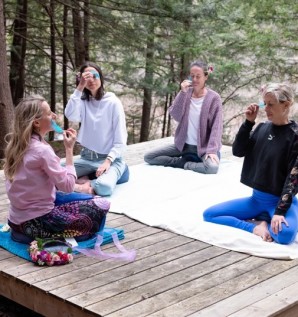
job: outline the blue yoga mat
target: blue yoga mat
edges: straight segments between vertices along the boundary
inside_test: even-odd
[[[13,254],[25,259],[29,261],[31,261],[28,250],[29,249],[29,245],[16,242],[13,240],[11,238],[10,232],[2,232],[0,231],[0,246]],[[117,233],[118,237],[119,241],[120,240],[124,239],[124,230],[120,229],[105,227],[104,230],[103,241],[102,245],[107,244],[113,241],[112,236],[113,233]],[[79,246],[83,248],[93,248],[96,241],[96,238],[91,238],[91,239],[84,241],[78,243]],[[0,224],[0,229],[3,227],[3,224]]]

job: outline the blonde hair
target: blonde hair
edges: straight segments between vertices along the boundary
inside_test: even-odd
[[[263,98],[265,95],[270,93],[270,94],[274,95],[277,101],[282,103],[288,101],[290,101],[290,105],[292,105],[294,102],[294,93],[292,89],[288,84],[284,83],[269,83],[269,84],[264,87],[263,86],[262,93]]]
[[[33,124],[35,120],[40,119],[43,114],[43,109],[41,105],[45,100],[42,96],[38,95],[31,95],[21,100],[15,109],[14,117],[14,121],[12,127],[12,132],[6,135],[5,139],[9,140],[7,146],[5,150],[5,157],[4,170],[5,176],[8,180],[13,181],[14,176],[19,166],[23,159],[31,139],[33,133],[38,133]]]

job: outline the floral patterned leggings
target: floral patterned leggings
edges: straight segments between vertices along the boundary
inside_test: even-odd
[[[55,206],[52,211],[45,215],[37,218],[35,218],[18,225],[9,222],[10,227],[14,230],[33,238],[40,237],[38,238],[59,237],[76,237],[90,235],[90,236],[98,232],[104,225],[106,215],[110,207],[110,202],[103,198],[96,196],[93,199],[73,201],[58,205]]]

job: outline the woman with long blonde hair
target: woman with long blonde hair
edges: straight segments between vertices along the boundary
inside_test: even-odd
[[[109,202],[104,199],[97,197],[79,201],[73,201],[57,205],[55,203],[57,191],[69,193],[73,192],[77,177],[73,162],[73,150],[76,140],[76,131],[71,128],[63,132],[63,140],[65,148],[66,158],[65,167],[61,166],[60,159],[49,144],[45,140],[46,134],[53,130],[53,123],[56,119],[56,115],[51,111],[50,107],[44,98],[38,95],[33,95],[23,99],[15,109],[15,116],[11,133],[7,136],[8,142],[5,152],[4,172],[6,180],[6,189],[10,204],[8,218],[8,222],[12,230],[12,237],[17,240],[20,235],[32,240],[36,238],[55,237],[83,237],[95,234],[100,228],[109,209]]]

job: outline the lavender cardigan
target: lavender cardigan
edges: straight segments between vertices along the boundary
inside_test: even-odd
[[[203,102],[200,116],[199,129],[197,133],[197,147],[198,155],[201,157],[207,153],[210,154],[218,154],[221,148],[221,143],[223,124],[222,103],[219,94],[209,88]],[[182,151],[187,137],[188,120],[191,98],[193,90],[189,88],[187,92],[179,92],[169,110],[172,117],[179,123],[175,133],[175,145],[178,150]]]

